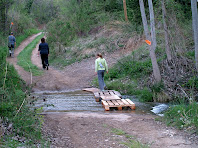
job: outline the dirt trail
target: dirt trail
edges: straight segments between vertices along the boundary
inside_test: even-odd
[[[161,123],[154,120],[156,116],[147,114],[137,114],[134,110],[129,113],[109,112],[63,112],[45,113],[45,123],[43,127],[43,131],[50,139],[52,143],[51,147],[56,148],[119,148],[127,147],[121,143],[130,140],[124,135],[117,135],[111,131],[113,128],[120,129],[126,132],[126,133],[142,143],[151,145],[152,148],[197,148],[196,142],[189,140],[190,136],[185,133],[172,128],[168,127]],[[50,66],[48,71],[45,69],[43,76],[33,77],[33,90],[36,91],[59,90],[73,90],[91,86],[89,82],[94,78],[94,58],[91,58],[78,63],[73,64],[60,71]],[[30,74],[17,65],[17,56],[38,34],[28,38],[16,49],[14,58],[8,58],[7,60],[14,65],[17,71],[26,82],[28,84],[30,84]],[[41,69],[41,59],[37,55],[38,46],[33,52],[31,61]],[[110,65],[114,63],[119,56],[119,52],[112,55],[104,55]]]

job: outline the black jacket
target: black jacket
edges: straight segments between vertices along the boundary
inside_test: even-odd
[[[40,51],[40,54],[49,54],[49,48],[47,43],[41,43],[40,42],[38,51]]]

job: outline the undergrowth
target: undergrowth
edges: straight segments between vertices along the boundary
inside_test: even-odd
[[[193,133],[196,132],[197,135],[198,133],[198,106],[197,102],[187,103],[183,100],[182,99],[174,105],[169,108],[165,115],[163,119],[167,124],[168,125],[174,126],[180,129],[185,129]]]
[[[20,53],[17,58],[18,58],[18,60],[17,64],[22,67],[25,69],[23,70],[25,70],[32,73],[34,77],[35,76],[38,76],[42,74],[43,72],[43,71],[39,69],[36,65],[32,64],[31,57],[32,53],[31,55],[32,52],[35,48],[39,41],[43,36],[43,34],[40,35],[33,40],[26,48],[25,46],[25,49],[21,52]]]

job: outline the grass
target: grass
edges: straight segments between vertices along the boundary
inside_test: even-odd
[[[41,35],[40,35],[33,40],[26,48],[25,46],[25,49],[21,52],[20,53],[17,58],[18,58],[18,60],[17,64],[22,67],[25,68],[23,69],[29,72],[32,72],[33,76],[38,76],[43,74],[43,70],[42,72],[36,65],[32,64],[31,59],[31,54],[33,50],[33,48],[34,50],[36,46],[41,38],[42,36],[43,38],[43,34]]]
[[[127,141],[123,142],[120,143],[124,145],[125,145],[130,148],[149,148],[149,145],[145,144],[143,144],[140,142],[135,138],[133,137],[135,136],[129,135],[124,131],[120,129],[115,128],[111,128],[111,132],[117,135],[122,135],[126,137]]]
[[[180,129],[186,129],[191,132],[196,132],[198,135],[198,106],[197,102],[188,103],[187,104],[185,100],[182,101],[180,100],[179,104],[177,104],[173,106],[171,106],[167,112],[166,112],[163,120],[169,125],[174,126]]]

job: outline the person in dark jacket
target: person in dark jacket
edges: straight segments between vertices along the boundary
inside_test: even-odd
[[[11,32],[10,36],[8,38],[8,44],[9,52],[10,56],[14,57],[14,49],[16,45],[16,40],[13,34],[13,32]]]
[[[43,69],[47,68],[48,71],[49,62],[48,64],[49,47],[48,45],[45,41],[45,38],[42,38],[41,41],[40,45],[39,43],[38,56],[40,52],[43,67]]]

